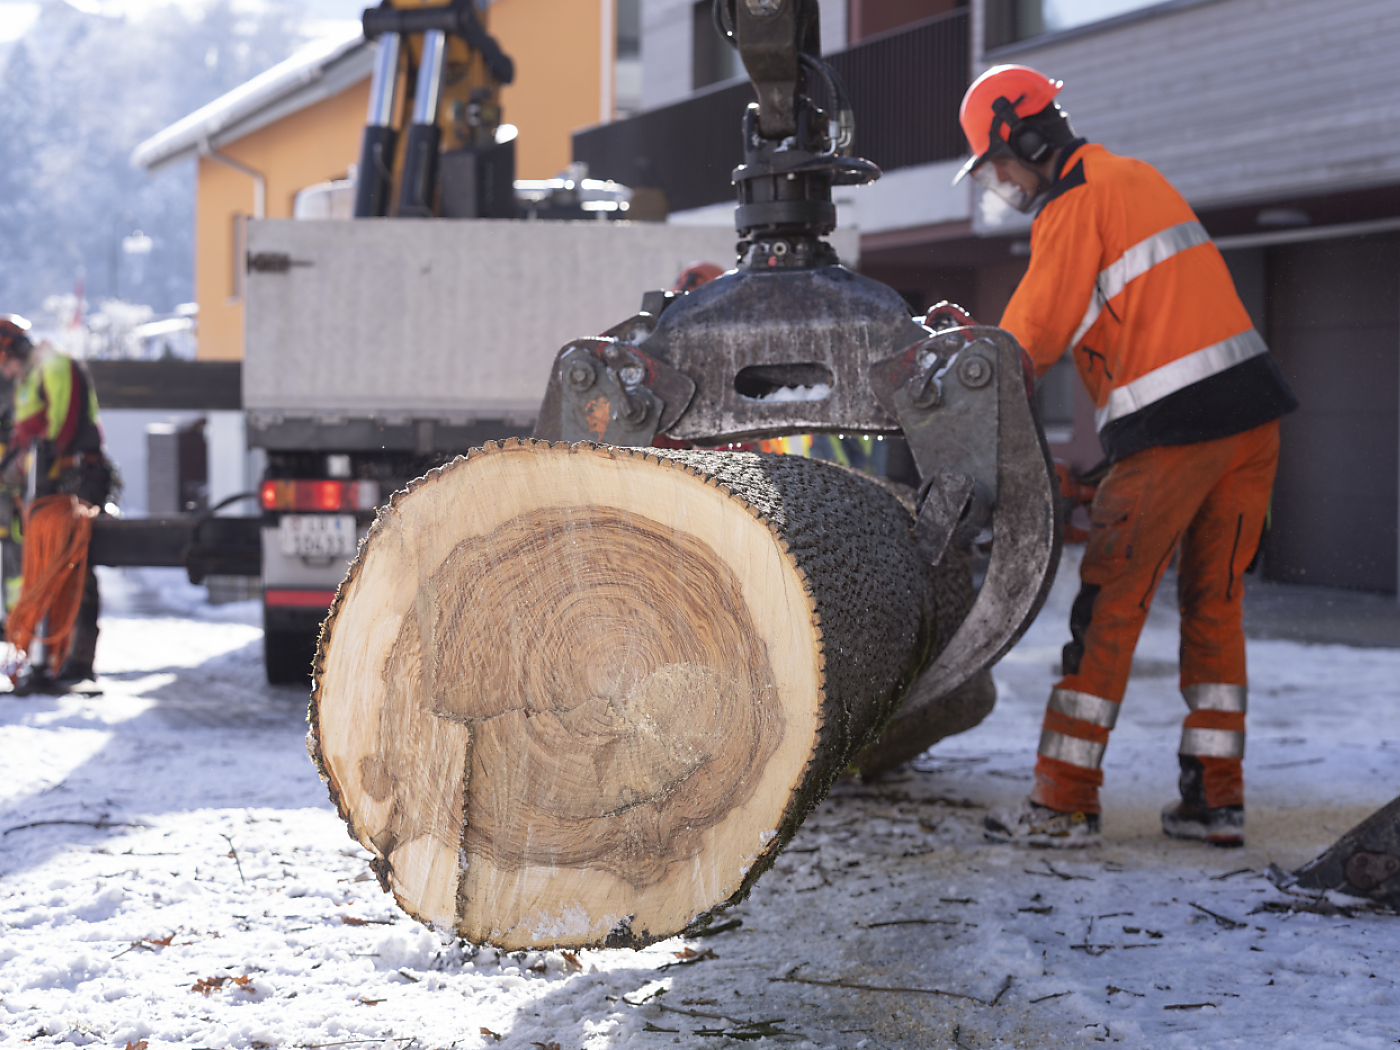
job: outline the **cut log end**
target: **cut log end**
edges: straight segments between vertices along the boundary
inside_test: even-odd
[[[832,696],[824,666],[833,638],[823,627],[823,587],[812,582],[793,541],[803,530],[774,524],[772,491],[757,495],[688,454],[660,456],[639,450],[512,441],[484,448],[422,479],[383,511],[337,597],[322,635],[312,713],[313,747],[351,833],[376,855],[376,870],[406,910],[444,930],[509,949],[545,946],[636,946],[677,933],[745,892],[844,762],[851,745],[909,676],[896,666],[877,701]],[[927,612],[915,608],[886,662],[919,663]],[[752,456],[723,462],[763,489],[771,474]]]

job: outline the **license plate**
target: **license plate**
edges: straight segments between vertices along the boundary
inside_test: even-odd
[[[290,556],[343,556],[355,554],[357,544],[355,520],[353,515],[283,515],[279,522],[279,538],[282,554]]]

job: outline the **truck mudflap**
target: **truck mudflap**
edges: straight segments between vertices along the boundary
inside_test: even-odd
[[[210,575],[257,576],[261,574],[260,517],[187,517],[119,519],[101,516],[94,521],[89,553],[89,564],[118,567],[159,566],[186,568],[191,583],[200,584]]]

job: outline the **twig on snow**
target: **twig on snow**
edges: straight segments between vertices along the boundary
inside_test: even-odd
[[[1042,861],[1042,862],[1048,873],[1064,881],[1072,881],[1076,880],[1085,881],[1095,881],[1090,877],[1081,875],[1077,875],[1059,871],[1047,860]],[[1028,874],[1040,874],[1040,873],[1027,871]]]
[[[688,946],[683,951],[674,953],[675,959],[657,968],[657,973],[664,972],[672,967],[690,965],[709,960],[720,958],[712,949],[706,949],[698,952]]]
[[[1211,881],[1222,881],[1227,880],[1237,875],[1249,873],[1254,873],[1254,869],[1246,867],[1233,870],[1223,874],[1211,877]]]
[[[1028,1001],[1033,1005],[1072,994],[1071,991],[1064,991],[1066,992],[1054,993],[1034,999]]]
[[[869,929],[892,926],[905,925],[938,924],[959,926],[959,920],[924,918],[912,918],[910,919],[889,920],[867,924],[864,928]]]
[[[1233,929],[1248,928],[1249,924],[1228,918],[1202,906],[1193,902],[1188,902],[1190,906],[1205,914],[1215,920],[1217,924],[1227,929]]]
[[[235,860],[236,867],[240,876],[241,882],[246,886],[246,878],[243,873],[241,867],[241,863],[231,837],[221,832],[221,837],[224,837],[230,846],[228,856]]]
[[[99,817],[98,821],[90,821],[61,819],[37,821],[10,827],[3,832],[4,836],[16,831],[46,826],[66,825],[90,827],[101,830],[119,827],[150,828],[147,824],[135,822],[111,822]]]
[[[772,983],[793,983],[858,990],[863,990],[894,993],[919,994],[926,994],[967,1000],[983,1006],[991,1005],[986,1001],[974,996],[937,989],[913,987],[889,986],[877,986],[839,980],[834,981],[806,978],[789,977],[768,978]]]
[[[715,1029],[699,1028],[693,1034],[700,1036],[718,1036],[743,1041],[755,1041],[766,1037],[787,1036],[800,1038],[802,1033],[785,1031],[774,1026],[784,1021],[784,1018],[775,1020],[754,1022],[731,1022],[736,1026],[730,1029]]]
[[[1012,975],[1008,975],[1005,980],[1001,988],[988,1005],[991,1007],[995,1007],[1010,988],[1013,980]]]
[[[717,926],[704,928],[687,935],[693,938],[702,938],[709,937],[724,933],[742,927],[742,919],[735,918]]]
[[[702,1035],[726,1035],[742,1040],[758,1038],[762,1035],[797,1035],[775,1029],[771,1026],[786,1022],[785,1017],[760,1021],[738,1019],[733,1016],[669,1006],[665,1003],[651,1001],[666,991],[662,988],[637,1003],[623,996],[620,1001],[632,1007],[653,1006],[663,1012],[698,1019],[722,1021],[734,1026],[738,1031],[701,1030],[694,1033]],[[652,1028],[649,1021],[647,1031],[671,1031],[675,1030]]]
[[[1171,1004],[1162,1006],[1164,1010],[1193,1010],[1208,1007],[1218,1008],[1219,1004],[1207,1002],[1201,1003]]]

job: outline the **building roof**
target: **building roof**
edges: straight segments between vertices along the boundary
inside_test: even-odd
[[[217,149],[324,99],[335,96],[370,75],[375,51],[358,26],[320,39],[300,49],[294,55],[150,137],[135,148],[130,158],[133,166],[151,169],[197,154],[202,149]]]

